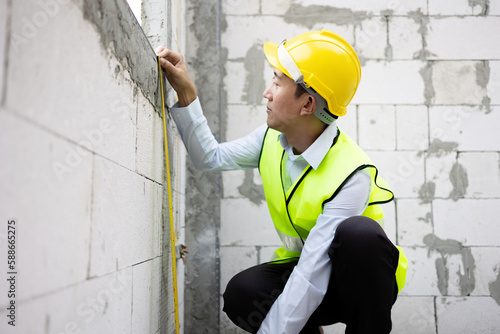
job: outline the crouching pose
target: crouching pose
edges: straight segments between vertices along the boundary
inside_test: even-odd
[[[230,280],[224,294],[224,311],[235,324],[249,332],[273,334],[321,333],[321,326],[341,322],[347,325],[346,334],[390,333],[391,329],[391,308],[404,284],[407,262],[403,253],[387,237],[383,230],[383,212],[379,205],[391,201],[393,195],[385,181],[378,174],[378,170],[359,146],[336,126],[337,118],[346,114],[346,108],[356,92],[361,76],[360,63],[355,51],[344,38],[328,30],[304,33],[280,44],[268,42],[264,46],[265,55],[274,69],[273,83],[262,93],[267,102],[267,122],[245,137],[227,143],[218,143],[208,128],[194,84],[190,78],[183,57],[177,53],[159,46],[157,53],[170,83],[177,92],[179,101],[171,111],[191,159],[200,170],[214,171],[258,168],[262,178],[269,211],[283,246],[276,250],[271,261],[240,272]]]

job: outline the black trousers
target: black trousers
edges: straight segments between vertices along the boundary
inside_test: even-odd
[[[327,292],[323,300],[300,333],[319,333],[318,327],[341,322],[346,324],[346,334],[385,334],[391,332],[391,309],[397,297],[398,290],[395,278],[395,272],[398,264],[399,252],[376,221],[366,217],[356,216],[347,219],[339,225],[328,253],[332,263],[332,272]],[[224,311],[236,325],[251,333],[256,333],[273,303],[281,293],[293,269],[298,261],[283,263],[266,263],[252,267],[235,275],[229,282],[224,295]]]

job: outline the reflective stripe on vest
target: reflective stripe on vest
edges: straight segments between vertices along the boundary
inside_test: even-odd
[[[282,182],[284,161],[287,157],[279,141],[279,132],[268,128],[264,141],[259,162],[259,170],[262,177],[268,207],[274,224],[284,246],[275,251],[273,258],[282,261],[292,260],[300,256],[304,241],[306,240],[318,217],[323,211],[324,204],[334,199],[340,190],[355,173],[362,170],[368,171],[371,178],[371,188],[369,203],[362,215],[373,219],[383,226],[383,211],[379,204],[390,202],[394,197],[385,181],[378,176],[378,171],[366,154],[355,142],[342,132],[339,133],[326,156],[316,170],[308,166],[290,188],[285,193]],[[400,259],[406,259],[400,250]],[[400,281],[398,281],[398,287],[402,288]]]
[[[301,238],[291,236],[281,233],[278,229],[277,231],[278,235],[280,238],[283,244],[286,251],[295,252],[301,252],[303,248],[303,242]]]

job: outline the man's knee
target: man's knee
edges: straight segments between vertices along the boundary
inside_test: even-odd
[[[368,217],[362,216],[354,216],[344,220],[338,227],[336,231],[336,238],[338,235],[338,238],[347,241],[363,241],[364,244],[369,240],[373,238],[377,238],[382,235],[383,239],[387,237],[384,231],[380,225],[374,220]]]
[[[262,282],[256,277],[244,271],[234,276],[229,282],[223,295],[224,301],[224,305],[223,310],[232,321],[238,326],[250,332],[255,332],[260,326],[272,305],[274,301],[282,291],[277,289],[269,294],[266,292]]]
[[[330,257],[333,257],[341,247],[344,251],[348,251],[352,255],[359,254],[365,256],[373,250],[379,249],[382,244],[386,245],[390,242],[381,226],[374,220],[368,217],[362,216],[353,216],[343,221],[336,230],[335,237],[331,245],[329,252]]]
[[[223,294],[224,302],[224,311],[226,311],[226,307],[228,309],[233,309],[232,304],[238,304],[238,301],[244,298],[248,295],[250,289],[248,279],[245,278],[243,273],[237,274],[229,281]]]

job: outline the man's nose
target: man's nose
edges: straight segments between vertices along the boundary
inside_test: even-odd
[[[271,89],[270,89],[272,84],[271,84],[264,90],[263,95],[263,97],[269,100],[273,99],[272,98]]]

